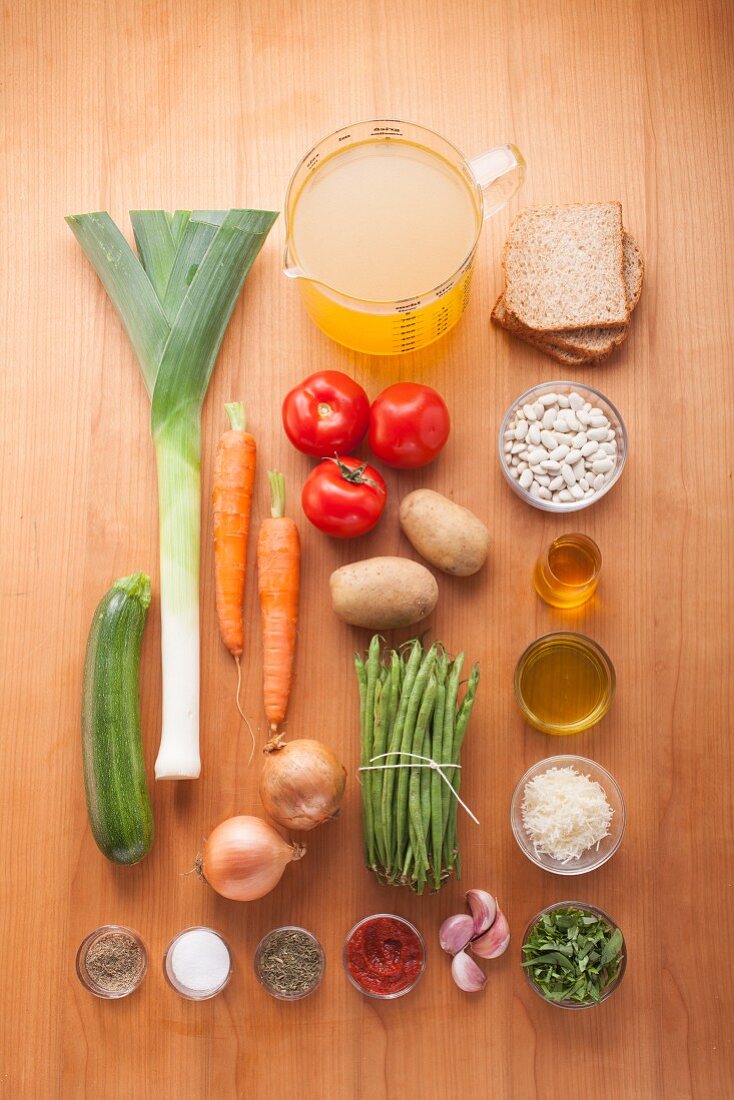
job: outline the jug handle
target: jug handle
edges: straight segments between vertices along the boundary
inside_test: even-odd
[[[484,199],[484,221],[503,207],[522,185],[526,171],[526,163],[520,151],[512,144],[497,146],[468,161],[469,167],[483,193]]]

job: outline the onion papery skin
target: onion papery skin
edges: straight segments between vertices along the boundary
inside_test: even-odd
[[[252,901],[265,896],[278,884],[288,863],[301,858],[305,853],[303,846],[290,844],[270,825],[261,818],[253,816],[236,816],[226,820],[216,827],[207,839],[202,854],[197,860],[197,869],[206,882],[220,895],[231,900]]]
[[[307,831],[338,816],[346,779],[346,769],[323,743],[312,739],[297,739],[286,743],[280,735],[269,742],[265,750],[265,759],[259,783],[260,796],[266,812],[276,823],[287,829]]]

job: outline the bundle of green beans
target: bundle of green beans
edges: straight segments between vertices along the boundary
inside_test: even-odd
[[[355,663],[360,691],[361,749],[360,756],[365,862],[383,884],[408,885],[420,895],[427,884],[437,891],[452,874],[461,877],[457,837],[457,799],[439,772],[415,757],[422,756],[439,763],[457,795],[461,784],[460,751],[476,696],[479,677],[478,665],[473,665],[461,703],[459,693],[464,653],[451,660],[440,642],[426,650],[420,640],[409,641],[401,650],[382,651],[380,636],[373,637],[365,660],[357,653]]]

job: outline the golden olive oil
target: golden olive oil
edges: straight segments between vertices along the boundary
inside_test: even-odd
[[[532,644],[518,662],[515,675],[515,690],[518,703],[527,720],[535,727],[550,734],[563,735],[580,732],[599,722],[611,705],[615,688],[615,674],[612,662],[597,643],[581,634],[565,632],[546,635]]]
[[[539,596],[547,603],[553,606],[566,609],[579,606],[590,599],[597,587],[601,565],[601,554],[595,542],[587,536],[579,534],[567,534],[555,539],[537,561],[533,576],[534,584]]]

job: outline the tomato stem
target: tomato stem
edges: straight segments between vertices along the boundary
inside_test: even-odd
[[[328,459],[336,464],[343,479],[353,484],[365,484],[381,491],[381,488],[377,482],[365,474],[366,469],[368,464],[365,462],[353,469],[340,460],[339,456],[333,456],[335,457]]]

